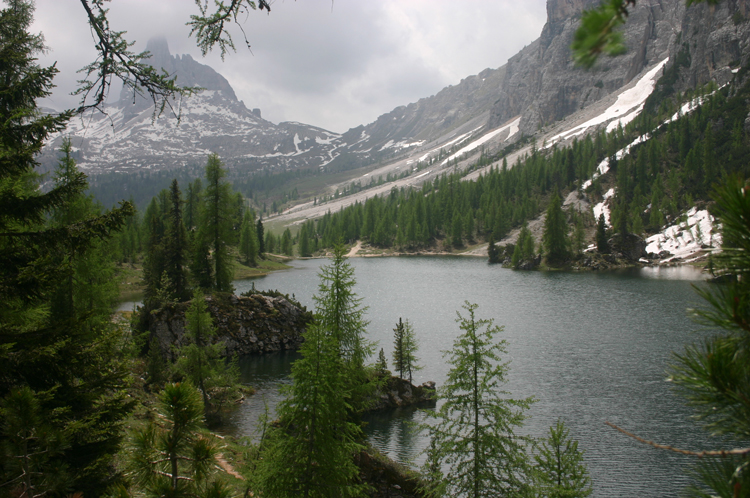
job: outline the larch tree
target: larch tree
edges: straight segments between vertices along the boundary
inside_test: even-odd
[[[346,262],[343,245],[338,245],[334,251],[333,262],[321,269],[319,289],[314,299],[316,303],[315,319],[304,334],[304,341],[300,349],[301,358],[292,365],[292,384],[286,391],[287,398],[278,407],[279,424],[269,437],[259,473],[260,487],[266,495],[280,498],[303,497],[307,498],[336,496],[347,497],[362,496],[366,487],[358,482],[358,470],[354,462],[354,456],[363,449],[361,428],[352,421],[352,412],[360,411],[369,392],[363,362],[372,352],[372,346],[364,338],[366,323],[363,318],[365,310],[353,290],[355,283],[352,267]]]
[[[561,420],[558,420],[555,426],[550,427],[549,436],[540,441],[534,456],[535,464],[534,472],[535,488],[535,496],[542,498],[584,498],[593,492],[588,471],[583,459],[583,451],[578,449],[578,441],[569,438],[569,431]]]
[[[509,367],[500,355],[506,353],[506,341],[495,339],[502,329],[493,325],[493,321],[476,317],[477,305],[466,302],[463,308],[467,311],[465,316],[458,313],[457,321],[463,333],[456,338],[452,349],[444,352],[450,367],[445,383],[437,392],[438,410],[429,412],[428,420],[435,419],[436,423],[425,422],[422,426],[432,440],[426,452],[426,460],[423,470],[427,477],[427,492],[430,496],[447,495],[477,498],[502,496],[511,497],[527,496],[529,490],[528,437],[517,434],[526,417],[524,413],[533,402],[533,398],[515,399],[502,389]]]
[[[279,423],[267,437],[259,474],[260,488],[265,495],[281,498],[326,498],[331,496],[350,497],[363,496],[364,486],[358,482],[358,470],[353,457],[363,449],[361,429],[350,420],[351,383],[336,337],[319,322],[310,325],[304,335],[305,339],[300,349],[301,358],[292,364],[292,384],[285,391],[287,398],[277,408]]]

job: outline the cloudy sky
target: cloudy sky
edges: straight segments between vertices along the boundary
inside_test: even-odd
[[[273,122],[298,121],[338,132],[374,121],[378,116],[395,108],[435,94],[442,88],[485,69],[499,67],[523,47],[538,37],[546,19],[545,0],[271,0],[272,13],[253,11],[242,24],[252,49],[245,48],[240,28],[231,27],[237,50],[222,61],[217,51],[202,58],[185,24],[198,9],[192,0],[112,0],[110,4],[110,23],[113,29],[127,31],[127,38],[136,42],[135,51],[144,50],[148,38],[160,35],[166,37],[172,54],[191,54],[195,59],[212,67],[228,79],[238,96],[249,108],[260,107],[263,117]],[[58,109],[75,106],[78,98],[69,96],[79,76],[76,71],[95,58],[92,37],[79,0],[36,0],[34,31],[42,31],[50,51],[40,58],[43,64],[57,63],[61,72],[56,79],[56,93],[42,104]]]

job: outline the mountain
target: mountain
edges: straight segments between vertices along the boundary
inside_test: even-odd
[[[748,3],[744,0],[724,0],[718,5],[698,4],[686,9],[684,0],[639,0],[629,16],[624,31],[628,51],[625,55],[613,58],[603,57],[591,71],[575,67],[569,48],[582,11],[600,4],[598,0],[547,0],[548,19],[539,38],[523,49],[500,68],[485,70],[441,91],[436,95],[396,109],[381,116],[375,122],[344,133],[345,138],[352,134],[369,138],[349,147],[362,151],[377,150],[390,140],[396,143],[414,143],[420,140],[431,141],[448,134],[465,123],[483,125],[486,131],[497,127],[520,115],[520,137],[534,135],[541,129],[596,104],[607,96],[619,93],[623,88],[659,62],[669,58],[667,69],[675,64],[681,65],[674,78],[674,90],[683,90],[712,81],[723,84],[733,77],[732,69],[747,60],[750,25],[745,17]]]
[[[260,170],[269,174],[305,170],[309,172],[338,171],[364,167],[369,173],[359,177],[359,183],[389,174],[401,176],[439,160],[439,166],[419,175],[437,174],[460,158],[500,150],[533,136],[542,140],[570,140],[580,132],[565,133],[577,124],[588,123],[579,132],[625,122],[643,109],[644,100],[653,89],[660,95],[689,89],[711,81],[724,85],[748,59],[750,24],[746,18],[748,0],[724,0],[717,5],[698,4],[686,9],[684,0],[638,0],[624,28],[628,54],[613,58],[603,57],[591,71],[574,66],[569,48],[582,11],[598,4],[598,0],[547,0],[547,21],[540,36],[498,69],[487,69],[414,103],[396,108],[369,124],[358,126],[340,135],[302,123],[272,123],[262,119],[260,109],[247,110],[224,77],[188,56],[171,56],[165,40],[152,40],[147,47],[153,55],[153,65],[178,76],[180,84],[201,86],[206,90],[175,105],[181,112],[180,122],[167,115],[155,119],[150,103],[125,91],[118,102],[107,106],[108,116],[92,115],[74,121],[66,134],[71,135],[80,166],[89,173],[160,171],[204,164],[206,155],[214,151],[240,177]],[[61,136],[50,143],[41,159],[49,168],[55,163]],[[343,184],[331,186],[331,193]]]
[[[189,55],[171,55],[165,39],[152,39],[146,49],[152,53],[151,64],[177,76],[179,85],[204,87],[202,92],[183,100],[172,102],[174,109],[180,116],[179,122],[168,109],[162,116],[155,116],[153,102],[124,89],[117,103],[105,105],[106,114],[93,112],[72,120],[67,130],[52,140],[46,147],[40,161],[48,170],[55,164],[61,141],[66,136],[71,138],[79,166],[89,174],[169,170],[195,163],[204,164],[207,154],[217,153],[228,166],[251,171],[263,169],[278,170],[316,167],[330,161],[335,152],[339,135],[317,127],[286,121],[277,125],[263,119],[259,109],[250,110],[238,99],[227,80],[208,66],[197,62]]]

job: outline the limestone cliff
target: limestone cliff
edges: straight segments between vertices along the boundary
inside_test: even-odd
[[[225,352],[227,356],[254,354],[297,349],[302,341],[302,335],[312,318],[312,313],[292,303],[282,296],[273,297],[257,294],[246,296],[210,296],[206,298],[208,309],[218,330],[216,341],[223,341],[226,347]],[[190,303],[181,303],[168,306],[153,312],[149,318],[149,330],[152,338],[156,338],[160,348],[165,356],[174,357],[173,346],[182,346],[185,342],[185,313]]]

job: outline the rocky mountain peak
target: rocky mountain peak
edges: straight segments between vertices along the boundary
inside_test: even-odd
[[[551,23],[570,18],[576,16],[585,9],[588,9],[594,7],[600,3],[600,0],[547,0],[547,10],[548,22]]]
[[[237,97],[228,81],[220,74],[210,67],[194,60],[189,54],[179,55],[171,55],[166,38],[161,37],[150,38],[145,49],[152,54],[148,61],[152,67],[165,70],[168,74],[177,76],[177,84],[184,86],[197,86],[207,90],[220,91],[228,100],[237,101]],[[139,112],[151,106],[152,102],[146,98],[140,97],[133,98],[133,93],[131,89],[123,88],[120,95],[119,107],[126,108],[133,112]]]

